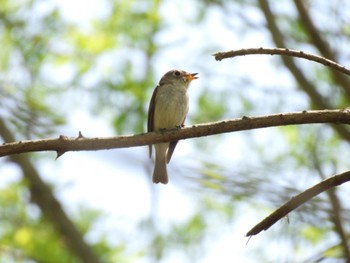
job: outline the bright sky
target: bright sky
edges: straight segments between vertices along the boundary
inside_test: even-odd
[[[119,242],[118,235],[120,229],[132,230],[133,224],[150,213],[151,209],[155,209],[160,217],[159,224],[165,228],[171,222],[182,222],[192,214],[194,202],[186,191],[173,183],[176,179],[176,172],[175,167],[180,163],[191,163],[193,151],[187,140],[179,143],[169,167],[170,181],[168,185],[155,185],[150,188],[150,175],[152,171],[152,163],[148,160],[147,147],[142,147],[95,152],[70,152],[65,154],[56,161],[48,159],[42,161],[42,173],[47,181],[58,183],[57,194],[65,204],[68,211],[73,212],[77,204],[85,204],[106,212],[106,218],[99,230],[108,232],[111,242]],[[162,12],[167,14],[169,23],[176,23],[178,27],[159,36],[159,40],[176,38],[176,36],[184,37],[185,44],[166,51],[155,59],[160,78],[166,69],[178,67],[191,71],[195,71],[195,64],[208,63],[213,65],[212,77],[216,74],[232,74],[232,65],[228,67],[226,62],[216,62],[209,54],[200,61],[196,61],[187,55],[204,41],[210,41],[225,50],[247,47],[254,47],[265,46],[266,40],[263,34],[257,35],[248,35],[242,39],[237,39],[237,36],[226,30],[218,10],[213,10],[210,14],[211,19],[205,24],[206,31],[195,28],[186,28],[187,36],[183,36],[185,21],[180,20],[192,16],[194,1],[168,1],[162,8]],[[256,246],[263,244],[268,236],[264,233],[254,238],[246,245],[247,240],[244,236],[247,230],[260,220],[265,214],[260,214],[241,204],[236,212],[239,216],[235,224],[225,228],[222,234],[215,233],[212,240],[208,240],[208,249],[204,262],[249,262],[249,256]],[[84,22],[92,18],[100,18],[107,14],[105,2],[98,0],[91,1],[77,0],[60,0],[55,3],[60,6],[65,19],[78,23],[84,27]],[[69,125],[61,132],[68,136],[76,136],[80,130],[86,136],[114,136],[113,132],[104,120],[97,118],[93,118],[81,108],[76,110],[69,118]],[[282,75],[274,76],[274,70],[269,65],[271,57],[246,57],[239,59],[240,63],[234,74],[238,74],[249,71],[254,72],[254,77],[264,85],[289,82],[288,76]],[[200,79],[191,85],[190,96],[198,96],[201,87],[207,82],[206,76],[199,72]],[[222,151],[230,147],[240,148],[239,137],[233,135],[221,149]],[[181,254],[167,258],[165,262],[169,263],[182,261]],[[258,14],[252,12],[251,16],[259,20]],[[157,203],[152,202],[154,193],[157,197]],[[271,246],[271,250],[278,248],[278,244]],[[61,72],[62,76],[56,76],[60,79],[67,72]]]

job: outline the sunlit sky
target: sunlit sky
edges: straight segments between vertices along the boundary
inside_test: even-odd
[[[195,204],[187,190],[176,184],[176,168],[179,164],[196,166],[192,145],[186,140],[179,143],[169,167],[170,181],[169,185],[151,185],[152,161],[148,160],[147,147],[141,147],[93,152],[68,152],[54,162],[55,154],[50,152],[51,159],[46,158],[41,161],[41,173],[46,181],[57,183],[56,194],[63,202],[68,212],[74,214],[76,205],[83,204],[104,211],[106,215],[104,220],[89,237],[92,241],[99,231],[107,233],[111,242],[117,243],[120,230],[132,230],[134,223],[147,216],[151,210],[159,214],[159,225],[166,229],[170,222],[183,222],[191,215]],[[199,79],[190,86],[190,113],[193,108],[193,98],[200,94],[201,87],[208,84],[209,73],[211,84],[220,88],[225,88],[215,76],[221,74],[234,76],[248,72],[252,72],[254,78],[263,86],[280,84],[286,86],[290,85],[289,75],[283,74],[275,76],[270,57],[265,56],[237,58],[239,62],[227,61],[218,62],[211,56],[212,52],[251,47],[269,46],[266,34],[246,34],[242,39],[228,30],[222,19],[220,10],[212,9],[206,22],[202,28],[186,25],[194,14],[196,5],[194,1],[165,1],[162,7],[162,16],[166,17],[169,24],[177,24],[168,31],[159,35],[157,40],[161,44],[182,39],[184,44],[165,49],[154,59],[159,79],[170,68],[180,68],[196,73],[196,65],[207,63],[212,66],[212,72],[199,73]],[[265,242],[268,235],[264,233],[251,239],[248,244],[245,233],[266,214],[254,211],[247,205],[240,205],[235,209],[238,219],[235,223],[223,228],[224,232],[220,234],[216,233],[207,243],[208,247],[203,262],[249,262],[251,251]],[[96,0],[87,1],[79,0],[63,0],[54,2],[59,6],[64,18],[85,28],[90,19],[99,19],[108,14],[107,6],[104,1]],[[80,130],[84,136],[111,136],[116,135],[106,120],[91,116],[81,107],[77,107],[68,118],[68,125],[60,131],[67,136],[76,136]],[[199,61],[197,56],[189,57],[205,40],[219,49],[208,50],[208,54]],[[223,152],[229,148],[240,149],[242,144],[238,134],[227,137],[226,143],[218,148]],[[166,262],[181,262],[181,254],[168,256]],[[68,71],[64,70],[56,73],[58,79],[64,79]],[[260,15],[251,10],[251,17],[258,21],[262,19]],[[240,151],[236,151],[230,158],[240,158]],[[278,244],[270,244],[271,251],[279,248]],[[231,21],[233,25],[240,21]],[[259,136],[264,137],[264,130]],[[241,116],[229,116],[233,118]]]

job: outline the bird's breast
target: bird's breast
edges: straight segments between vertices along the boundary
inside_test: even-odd
[[[188,111],[188,97],[186,88],[178,87],[168,87],[165,85],[160,88],[157,94],[155,101],[154,124],[154,129],[157,130],[164,128],[168,129],[170,128],[174,128],[181,125],[185,118]]]

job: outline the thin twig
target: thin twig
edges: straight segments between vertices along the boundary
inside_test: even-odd
[[[259,54],[278,55],[282,55],[286,56],[303,58],[312,61],[319,63],[334,69],[347,75],[350,76],[350,69],[348,69],[344,66],[337,63],[329,59],[301,51],[284,48],[265,48],[259,47],[261,48],[251,48],[245,49],[235,50],[224,52],[220,52],[213,54],[216,60],[221,61],[222,59],[231,58],[238,56],[253,55]]]
[[[306,190],[294,197],[272,213],[267,217],[256,225],[250,230],[247,232],[246,236],[251,236],[256,235],[263,230],[267,230],[269,228],[279,220],[284,217],[289,213],[319,194],[343,183],[350,181],[350,170],[341,174],[338,174],[326,179]]]
[[[75,137],[59,136],[58,138],[34,140],[4,143],[0,148],[0,157],[3,156],[21,153],[44,151],[56,151],[59,156],[68,151],[95,150],[101,150],[141,146],[162,142],[175,141],[182,139],[207,136],[224,133],[262,128],[301,124],[321,123],[344,124],[350,124],[350,111],[346,110],[321,110],[317,111],[306,111],[290,113],[284,113],[253,117],[247,117],[245,116],[241,118],[191,126],[180,129],[175,129],[144,134],[109,137],[101,137],[89,138],[81,136]]]

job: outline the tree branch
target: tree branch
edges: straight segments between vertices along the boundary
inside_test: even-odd
[[[289,70],[302,90],[308,95],[312,103],[315,107],[323,109],[327,109],[334,108],[327,97],[322,96],[322,94],[318,92],[313,82],[309,81],[303,73],[297,66],[294,62],[292,58],[287,56],[282,56],[281,58],[284,64]],[[279,28],[276,21],[276,16],[272,12],[269,5],[269,1],[265,0],[258,0],[259,5],[264,15],[266,20],[267,26],[271,34],[272,38],[274,42],[277,47],[286,47],[283,34]],[[332,126],[338,133],[342,138],[350,142],[350,132],[342,126]]]
[[[344,226],[342,218],[342,213],[343,211],[341,203],[339,199],[335,188],[331,188],[326,193],[330,202],[331,211],[329,213],[329,218],[334,226],[334,231],[338,234],[342,250],[347,263],[350,263],[350,250],[348,238],[348,235]],[[323,172],[321,167],[321,163],[316,154],[316,148],[314,152],[313,150],[312,158],[315,168],[318,173],[320,177],[323,181],[326,177]],[[318,147],[318,144],[315,144],[314,147]]]
[[[83,137],[81,133],[77,138],[62,136],[58,138],[32,140],[6,143],[0,146],[0,157],[20,153],[44,151],[56,151],[59,156],[68,151],[97,150],[132,147],[190,138],[199,137],[231,132],[279,126],[302,124],[321,123],[344,124],[350,124],[350,111],[346,110],[321,110],[319,111],[306,111],[290,113],[284,113],[261,116],[253,117],[247,117],[245,116],[241,118],[191,126],[180,129],[173,129],[160,132],[155,132],[143,134],[121,136],[101,138],[89,138]]]
[[[335,53],[327,42],[326,42],[322,36],[322,32],[316,28],[311,17],[310,16],[308,11],[305,5],[305,1],[301,0],[294,0],[294,3],[298,11],[299,17],[301,24],[305,30],[306,35],[314,46],[316,47],[322,56],[334,61],[337,59]],[[350,97],[350,82],[348,78],[342,74],[339,74],[339,72],[331,71],[332,76],[334,81],[340,86],[344,89],[348,97]]]
[[[338,174],[326,179],[306,190],[294,197],[272,213],[267,217],[256,225],[250,230],[247,232],[246,236],[251,236],[259,234],[262,230],[266,230],[269,228],[279,220],[298,207],[311,199],[321,193],[346,182],[350,181],[350,170],[341,174]]]
[[[284,48],[265,48],[259,47],[261,48],[254,48],[235,50],[224,52],[218,52],[213,55],[217,61],[221,61],[222,59],[231,58],[238,56],[253,55],[259,54],[278,55],[282,55],[286,56],[302,58],[319,63],[334,69],[340,72],[350,76],[350,69],[348,69],[344,66],[337,63],[329,59],[319,56],[307,53],[301,51]]]

